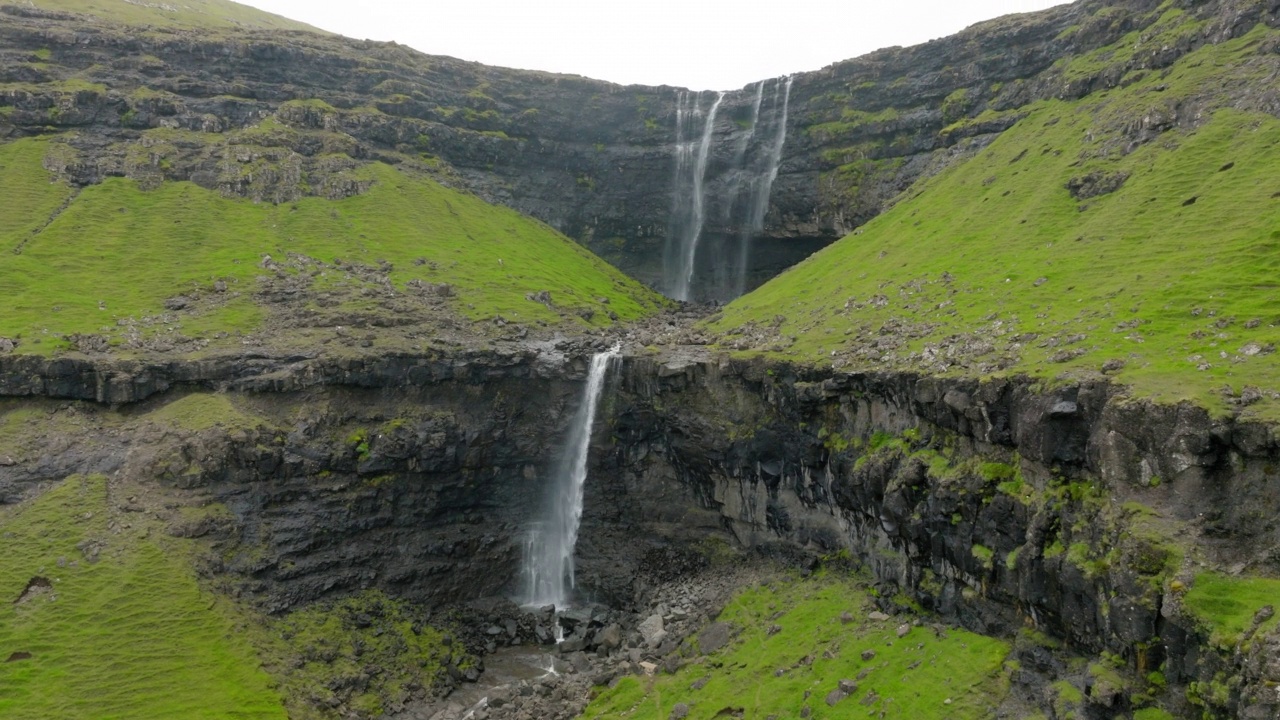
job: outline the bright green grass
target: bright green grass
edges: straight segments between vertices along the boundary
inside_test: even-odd
[[[192,571],[135,528],[121,527],[118,533],[109,529],[108,493],[105,478],[70,478],[32,503],[0,513],[0,535],[5,550],[0,558],[0,659],[19,651],[32,654],[31,660],[0,664],[0,717],[16,719],[75,718],[192,718],[284,718],[281,702],[248,643],[223,616],[213,610],[214,600],[199,589]],[[12,604],[35,575],[53,582],[53,593],[18,605]],[[88,562],[76,545],[88,539],[105,542],[96,563]],[[129,515],[115,520],[122,526],[130,522]]]
[[[262,419],[249,414],[234,405],[229,396],[223,394],[193,393],[167,403],[163,406],[145,415],[145,419],[165,427],[174,427],[192,431],[201,431],[217,426],[232,428],[254,427],[262,423]]]
[[[244,28],[324,32],[312,26],[227,0],[182,0],[178,2],[127,2],[123,0],[27,0],[31,4],[42,9],[91,15],[112,22],[128,25],[144,25],[190,29]]]
[[[380,163],[361,170],[375,182],[367,193],[335,202],[312,197],[279,206],[226,198],[190,183],[167,183],[149,192],[119,177],[85,189],[41,232],[31,235],[65,199],[69,190],[53,183],[40,164],[47,141],[25,140],[0,146],[3,189],[25,199],[14,216],[0,221],[0,298],[7,310],[0,318],[0,335],[23,338],[22,352],[44,352],[62,346],[61,335],[111,331],[119,319],[161,314],[164,299],[183,293],[208,294],[215,280],[227,280],[230,300],[202,314],[180,319],[181,331],[191,337],[259,327],[265,313],[252,300],[263,254],[282,259],[295,252],[330,263],[338,259],[374,266],[384,259],[396,266],[390,277],[400,290],[412,279],[454,285],[453,307],[461,316],[482,322],[499,315],[512,322],[584,325],[577,312],[593,310],[592,325],[609,324],[609,310],[625,321],[659,309],[664,300],[549,227],[426,179],[411,177]],[[526,298],[527,294],[550,290],[556,312]],[[344,273],[332,270],[315,280],[318,288],[342,283]]]
[[[713,328],[727,331],[751,322],[769,326],[782,314],[781,336],[796,340],[778,351],[796,359],[829,363],[862,346],[892,319],[923,329],[921,335],[882,361],[854,359],[851,367],[911,367],[936,372],[993,372],[980,366],[1007,350],[1020,358],[1008,371],[1049,378],[1096,370],[1112,358],[1128,363],[1117,377],[1142,395],[1172,402],[1188,398],[1221,411],[1221,388],[1249,385],[1280,391],[1280,364],[1273,355],[1246,356],[1243,347],[1280,343],[1280,123],[1272,116],[1220,109],[1195,132],[1172,131],[1126,155],[1117,134],[1124,124],[1186,96],[1214,104],[1213,94],[1229,84],[1254,82],[1275,63],[1256,52],[1269,33],[1261,28],[1240,39],[1194,52],[1165,73],[1079,102],[1042,102],[980,155],[916,186],[900,203],[867,226],[729,306]],[[945,368],[910,354],[944,346],[953,335],[993,342],[996,352]],[[1119,192],[1082,201],[1071,198],[1066,182],[1094,171],[1131,174]],[[1025,332],[1039,335],[1014,352],[1012,338]],[[1053,357],[1074,347],[1086,351],[1077,358]],[[1279,416],[1278,403],[1266,402],[1256,408]],[[1058,347],[1038,347],[1056,337]]]
[[[1263,578],[1236,578],[1210,573],[1205,573],[1197,576],[1193,585],[1184,598],[1185,607],[1195,616],[1210,625],[1213,643],[1229,648],[1239,641],[1242,634],[1251,627],[1256,613],[1267,604],[1280,610],[1280,580]],[[1262,624],[1258,635],[1264,635],[1280,621],[1279,614]]]
[[[744,718],[798,717],[801,707],[808,704],[815,719],[874,715],[917,720],[988,717],[1008,688],[1002,664],[1010,649],[1001,641],[959,630],[948,630],[941,640],[932,629],[916,627],[900,640],[895,631],[901,620],[873,624],[862,620],[872,608],[863,589],[853,582],[826,577],[807,580],[790,579],[746,590],[728,606],[719,619],[741,629],[737,638],[726,648],[708,658],[706,664],[689,664],[676,674],[644,678],[628,677],[600,695],[583,714],[587,718],[625,718],[665,720],[676,703],[689,703],[693,720],[726,716],[739,708]],[[841,679],[854,679],[865,672],[856,692],[832,708],[824,700]],[[839,619],[844,610],[860,620],[844,626]],[[709,677],[702,690],[690,689],[693,682]],[[875,650],[876,656],[868,661],[861,660],[863,650]],[[873,690],[879,699],[865,705],[860,704]],[[775,623],[783,629],[771,637],[766,632]]]

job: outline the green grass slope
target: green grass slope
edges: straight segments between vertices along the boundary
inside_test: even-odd
[[[182,29],[222,29],[235,28],[324,32],[312,26],[228,0],[182,0],[178,2],[131,2],[127,0],[23,0],[4,4],[35,6],[40,9],[89,15],[105,21],[134,26],[152,26]]]
[[[779,581],[746,590],[733,600],[718,620],[735,627],[736,636],[728,646],[671,674],[645,678],[627,677],[597,697],[582,717],[667,720],[676,704],[687,704],[691,720],[721,717],[763,718],[836,718],[864,716],[918,720],[990,717],[1008,690],[1004,661],[1011,648],[1001,641],[960,630],[912,627],[900,638],[897,629],[903,618],[879,622],[864,620],[873,608],[863,588],[848,580],[825,576],[814,579]],[[827,697],[844,680],[851,680],[858,686],[851,694],[829,705]],[[850,624],[840,621],[846,611],[855,619]]]
[[[1203,47],[1161,73],[1134,73],[1119,87],[1073,102],[1049,101],[1027,107],[1028,115],[976,157],[915,186],[896,206],[860,230],[731,305],[711,323],[729,346],[744,349],[764,343],[774,355],[849,369],[908,369],[940,374],[1023,373],[1052,380],[1108,371],[1143,396],[1171,402],[1189,399],[1220,411],[1249,385],[1262,391],[1250,411],[1279,418],[1280,365],[1272,354],[1280,335],[1280,120],[1249,109],[1249,87],[1262,87],[1276,70],[1275,32],[1260,28],[1235,41]]]
[[[224,616],[215,611],[212,597],[201,591],[191,570],[129,522],[129,516],[111,516],[105,478],[70,478],[35,501],[0,513],[0,529],[4,550],[0,570],[0,717],[15,719],[76,718],[246,718],[285,718],[282,702],[259,663],[254,649]],[[51,586],[24,593],[34,578],[44,578]]]
[[[67,346],[67,335],[102,333],[118,344],[127,332],[176,332],[190,338],[211,338],[220,333],[254,331],[272,312],[258,292],[263,278],[295,285],[317,302],[307,307],[318,319],[331,310],[377,317],[386,295],[424,295],[408,285],[413,281],[450,286],[444,305],[464,322],[487,324],[499,316],[509,322],[586,327],[640,317],[661,307],[664,300],[544,224],[378,162],[352,172],[373,183],[366,193],[335,201],[312,197],[281,206],[228,198],[190,183],[167,183],[146,191],[129,179],[113,178],[77,192],[52,181],[41,163],[59,144],[38,138],[0,145],[0,190],[13,199],[0,223],[0,300],[7,309],[0,317],[0,335],[18,339],[22,352],[46,352]],[[179,317],[164,317],[166,299],[181,295],[208,300]],[[542,291],[550,292],[551,305],[528,299]],[[387,285],[371,279],[361,270],[385,274]],[[279,269],[261,267],[267,254],[280,263]],[[226,283],[226,293],[213,292],[218,282]]]

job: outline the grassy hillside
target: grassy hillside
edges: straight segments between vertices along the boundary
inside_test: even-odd
[[[904,618],[878,622],[865,620],[874,607],[857,583],[832,577],[771,583],[743,591],[721,615],[718,621],[732,626],[734,638],[727,647],[670,675],[625,678],[596,698],[583,717],[667,720],[676,704],[686,704],[692,720],[720,717],[794,717],[833,718],[865,716],[919,720],[989,717],[1008,689],[1004,661],[1011,648],[1003,642],[961,630],[936,630],[930,627],[908,627],[901,637],[898,629]],[[832,704],[828,698],[842,680],[852,680],[857,688]]]
[[[0,665],[0,716],[13,719],[62,718],[285,718],[283,705],[250,645],[214,607],[213,598],[199,589],[193,572],[165,551],[137,519],[111,512],[105,478],[70,478],[34,502],[1,512],[5,552],[0,565],[0,658],[18,658]]]
[[[732,347],[766,344],[773,354],[850,369],[904,368],[934,373],[1025,373],[1049,379],[1096,374],[1104,369],[1145,396],[1171,402],[1189,398],[1218,410],[1250,386],[1251,411],[1279,418],[1280,365],[1272,354],[1280,336],[1280,120],[1248,109],[1254,103],[1248,87],[1262,87],[1276,70],[1275,33],[1260,27],[1241,39],[1197,50],[1164,72],[1132,74],[1119,86],[1074,102],[1046,101],[1027,108],[1028,115],[978,156],[912,188],[898,205],[859,231],[736,302],[711,324]]]
[[[353,180],[372,183],[368,192],[336,202],[314,197],[276,206],[226,198],[189,183],[166,183],[146,191],[130,180],[115,178],[79,191],[54,182],[41,164],[48,153],[60,151],[57,141],[28,139],[0,146],[0,191],[16,201],[0,220],[0,296],[8,310],[0,319],[0,335],[18,339],[23,352],[46,352],[67,346],[66,335],[102,333],[118,346],[125,338],[162,333],[215,341],[224,333],[251,332],[263,326],[282,303],[292,308],[287,325],[341,326],[344,318],[398,315],[408,322],[437,319],[444,312],[488,327],[496,317],[518,323],[583,327],[639,317],[661,306],[663,300],[550,228],[511,211],[379,163],[352,171]],[[180,295],[192,301],[179,313],[166,308],[165,301]],[[550,293],[550,303],[528,299],[544,290]]]
[[[4,4],[27,5],[49,10],[89,15],[108,22],[137,26],[145,25],[186,29],[210,29],[239,28],[325,32],[312,26],[227,0],[182,0],[178,2],[131,2],[126,0],[10,0]]]

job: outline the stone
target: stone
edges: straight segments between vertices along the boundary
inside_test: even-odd
[[[855,681],[847,679],[841,679],[838,684],[839,689],[847,695],[851,695],[857,691],[858,685]]]
[[[882,612],[878,611],[873,611],[867,616],[870,620],[879,622],[882,621],[886,621],[890,619],[890,616]]]
[[[869,661],[875,658],[876,654],[875,650],[864,650],[861,654],[861,659],[864,661]]]
[[[0,354],[5,354],[13,352],[16,349],[17,345],[16,341],[6,337],[0,337]]]
[[[669,715],[670,720],[681,720],[689,715],[691,709],[689,705],[685,703],[677,703],[672,709]]]
[[[906,636],[911,630],[912,626],[908,623],[904,623],[899,625],[896,631],[897,637],[902,638]]]
[[[728,624],[718,622],[710,625],[700,634],[698,639],[700,651],[704,654],[711,654],[723,648],[729,643],[731,636],[731,629]]]
[[[640,623],[638,630],[644,639],[645,644],[651,647],[656,647],[666,636],[663,619],[660,614],[655,614],[650,616]]]
[[[643,673],[650,676],[655,674],[658,667],[658,665],[654,663],[646,661],[643,661],[638,664]]]
[[[845,611],[841,613],[839,620],[841,624],[846,625],[850,624],[854,622],[854,616],[849,611]]]
[[[620,647],[622,643],[622,634],[621,627],[615,623],[608,626],[597,632],[595,638],[596,643],[607,651],[611,651]]]
[[[848,696],[842,690],[838,688],[831,691],[826,695],[825,700],[826,704],[833,707]]]

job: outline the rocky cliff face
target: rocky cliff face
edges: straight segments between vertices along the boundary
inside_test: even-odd
[[[545,221],[647,282],[664,286],[663,250],[679,239],[671,217],[686,193],[679,182],[679,99],[693,97],[698,113],[690,125],[702,132],[715,95],[664,87],[624,87],[577,77],[502,69],[417,53],[401,46],[290,32],[224,34],[113,27],[21,6],[0,5],[0,137],[71,132],[48,156],[49,169],[81,185],[121,174],[146,183],[185,179],[226,193],[281,203],[309,194],[340,198],[368,187],[357,169],[375,159],[434,174]],[[1234,1],[1158,3],[1153,0],[1086,0],[1043,12],[993,21],[918,47],[889,49],[792,78],[784,147],[757,232],[743,191],[744,169],[758,166],[770,145],[754,135],[768,125],[779,83],[768,81],[726,94],[706,138],[704,247],[695,261],[695,285],[721,300],[738,292],[721,278],[727,257],[745,232],[756,237],[745,276],[747,289],[872,218],[913,182],[979,149],[1020,117],[1018,110],[1037,99],[1086,95],[1121,82],[1129,73],[1158,71],[1197,45],[1240,35],[1258,22],[1276,23],[1275,3]],[[1138,32],[1135,51],[1073,69],[1065,64],[1129,35]],[[1151,27],[1172,10],[1203,21],[1192,34],[1165,37]],[[753,111],[761,90],[766,95],[762,111]]]
[[[1183,606],[1183,594],[1203,566],[1273,572],[1280,558],[1275,466],[1280,449],[1268,426],[1212,418],[1199,409],[1134,403],[1103,382],[1045,389],[1017,379],[980,382],[901,375],[850,375],[695,356],[629,357],[613,377],[599,412],[578,555],[582,595],[624,606],[635,598],[646,562],[718,539],[768,553],[846,554],[874,574],[885,606],[922,606],[979,631],[1005,636],[1027,626],[1065,640],[1075,653],[1113,653],[1138,678],[1159,668],[1175,688],[1224,687],[1190,694],[1210,712],[1253,718],[1275,713],[1275,630],[1221,648]],[[243,358],[186,367],[66,366],[66,362],[3,358],[6,402],[40,413],[18,449],[0,448],[0,497],[10,503],[71,472],[104,472],[154,484],[183,504],[226,508],[212,517],[172,514],[170,533],[209,542],[201,571],[275,612],[371,586],[432,606],[515,591],[521,537],[541,499],[584,374],[586,361],[527,352],[335,361]],[[183,403],[224,397],[237,410],[219,422],[184,426]],[[1090,717],[1109,717],[1130,707],[1130,698],[1099,685],[1088,700]],[[1062,657],[1044,650],[1022,678],[1030,686],[1063,672]],[[140,391],[99,394],[109,378]]]

